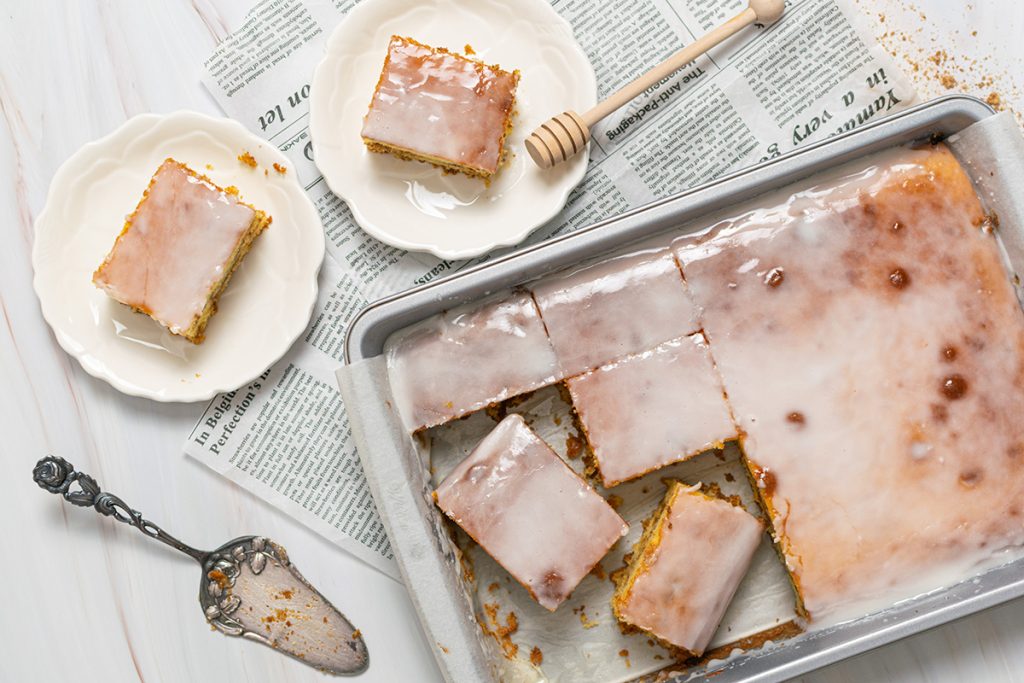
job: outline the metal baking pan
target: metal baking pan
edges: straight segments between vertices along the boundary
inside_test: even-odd
[[[652,237],[789,184],[876,151],[936,136],[949,136],[995,113],[984,102],[967,96],[949,96],[928,102],[838,137],[815,144],[566,235],[371,304],[354,319],[345,339],[345,358],[348,365],[380,355],[389,334],[450,307],[482,298],[488,293],[520,285],[557,270]],[[1024,559],[988,571],[966,582],[901,603],[877,614],[820,631],[815,631],[710,665],[718,683],[735,681],[766,682],[787,679],[1024,595]],[[424,552],[439,549],[424,537],[441,530],[440,513],[424,498],[429,478],[419,460],[407,452],[400,455],[369,439],[360,440],[357,428],[357,445],[380,513],[387,528],[403,575],[430,641],[439,645],[446,628],[478,633],[476,625],[459,622],[459,604],[446,612],[439,600],[459,601],[458,576],[448,577],[439,562],[427,573],[420,563],[408,563],[409,552],[421,558]],[[452,680],[488,670],[488,655],[482,643],[478,651],[437,654],[444,676]],[[345,396],[349,413],[372,410],[375,396]],[[417,513],[428,519],[411,519]],[[685,672],[676,681],[690,677]]]

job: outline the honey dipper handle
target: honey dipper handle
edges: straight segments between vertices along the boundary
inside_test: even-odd
[[[656,66],[581,115],[582,119],[588,128],[638,96],[647,89],[684,66],[742,29],[758,20],[771,22],[779,16],[759,14],[758,6],[769,5],[774,7],[775,2],[754,1],[742,12],[689,45],[681,49]]]

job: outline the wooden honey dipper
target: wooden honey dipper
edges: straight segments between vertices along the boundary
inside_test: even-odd
[[[785,0],[750,0],[747,8],[742,12],[689,45],[681,49],[653,68],[581,115],[569,110],[552,118],[537,128],[524,142],[533,161],[542,168],[549,168],[569,159],[582,150],[590,139],[590,127],[621,107],[664,78],[670,75],[723,41],[754,22],[765,24],[773,22],[780,18],[785,8]]]

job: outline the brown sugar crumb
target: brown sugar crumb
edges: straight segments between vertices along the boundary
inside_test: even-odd
[[[590,620],[585,611],[581,610],[579,616],[580,621],[584,629],[589,629],[597,627],[600,623]]]
[[[943,379],[941,389],[944,396],[950,400],[956,400],[961,398],[966,394],[968,387],[967,381],[960,374],[953,374]]]
[[[450,653],[450,650],[446,647],[438,643],[438,647],[442,650],[443,653],[448,654]]]
[[[794,424],[801,425],[805,424],[806,420],[805,416],[802,412],[794,411],[789,413],[786,417],[787,421]]]
[[[358,629],[357,629],[352,632],[352,639],[357,639],[361,638],[362,635],[360,630]]]
[[[569,434],[566,438],[566,457],[571,460],[576,459],[580,456],[583,450],[583,443],[579,436],[575,434]]]
[[[543,654],[539,647],[535,646],[531,649],[530,656],[530,662],[535,666],[540,666],[543,661]]]
[[[956,346],[949,345],[944,347],[942,351],[942,357],[945,361],[950,362],[954,361],[957,357],[958,353]]]
[[[766,468],[754,466],[755,481],[763,496],[771,496],[776,488],[776,483],[774,474]]]
[[[728,472],[726,472],[724,476],[725,480],[731,483],[731,482],[735,482],[735,478],[733,474]]]
[[[258,163],[251,153],[249,151],[245,151],[237,157],[238,161],[251,168],[257,168]]]
[[[780,267],[776,267],[767,272],[764,278],[764,282],[768,287],[775,288],[779,287],[784,282],[784,269]]]
[[[972,488],[981,480],[982,476],[979,470],[975,469],[971,469],[960,473],[959,478],[959,482],[964,486],[968,488]]]
[[[235,196],[239,196],[239,190],[236,186],[232,185],[224,188],[224,193]]]
[[[632,667],[629,658],[629,653],[628,649],[623,649],[619,651],[618,655],[624,659],[625,659],[625,663],[627,668]]]
[[[287,174],[287,168],[276,162],[272,164],[273,168],[278,174],[283,175]]]
[[[910,279],[906,272],[901,268],[897,267],[889,274],[889,281],[892,286],[898,289],[903,289],[910,283]]]
[[[281,591],[277,597],[280,599],[286,599],[290,600],[294,594],[291,589],[286,589]]]
[[[464,47],[464,53],[467,55],[475,55],[476,53],[472,46],[471,45],[467,43]]]
[[[610,494],[607,498],[607,502],[613,509],[617,510],[623,505],[623,501],[622,497],[616,494]]]
[[[214,166],[212,164],[206,163],[205,166],[206,170],[214,170]]]

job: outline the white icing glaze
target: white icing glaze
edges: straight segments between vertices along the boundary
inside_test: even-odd
[[[530,429],[520,415],[510,415],[503,420],[436,489],[437,504],[515,578],[524,585],[541,605],[553,612],[616,541],[628,531],[627,525],[602,498],[580,478]]]
[[[167,159],[157,170],[147,196],[136,212],[127,231],[117,241],[110,255],[95,277],[95,283],[117,301],[144,310],[175,333],[181,333],[188,329],[204,309],[211,289],[223,276],[227,261],[254,219],[253,209],[240,203],[237,198],[190,174],[176,162]]]
[[[868,169],[781,200],[775,205],[715,226],[707,235],[677,241],[677,251],[735,415],[745,435],[745,452],[759,470],[759,485],[772,506],[775,531],[810,615],[819,624],[844,620],[966,577],[1001,548],[1024,543],[1024,346],[1024,319],[1000,260],[995,239],[980,228],[982,211],[970,183],[947,149],[899,150],[863,163]]]
[[[571,376],[629,354],[648,350],[662,342],[695,332],[698,328],[694,307],[688,295],[680,272],[670,250],[662,249],[619,256],[565,273],[544,278],[532,288],[564,375]]]
[[[619,606],[620,615],[629,622],[677,646],[699,655],[706,649],[749,566],[762,538],[763,526],[760,521],[742,509],[722,500],[709,498],[696,491],[680,488],[672,501],[668,515],[662,525],[660,542],[655,552],[647,562],[648,567],[635,580],[624,603]]]
[[[612,486],[674,462],[682,460],[736,437],[736,432],[724,398],[722,387],[714,368],[702,335],[697,334],[667,342],[649,351],[626,357],[567,381],[573,404],[585,428],[589,443],[596,457],[605,486]]]
[[[532,299],[528,293],[505,294],[488,301],[458,308],[431,317],[390,337],[385,347],[392,390],[399,412],[410,431],[440,424],[513,396],[553,383],[560,379],[554,354]]]
[[[447,52],[436,52],[426,47],[393,35],[378,88],[374,94],[362,130],[363,137],[494,173],[500,161],[501,143],[505,130],[505,119],[513,105],[517,76]]]

